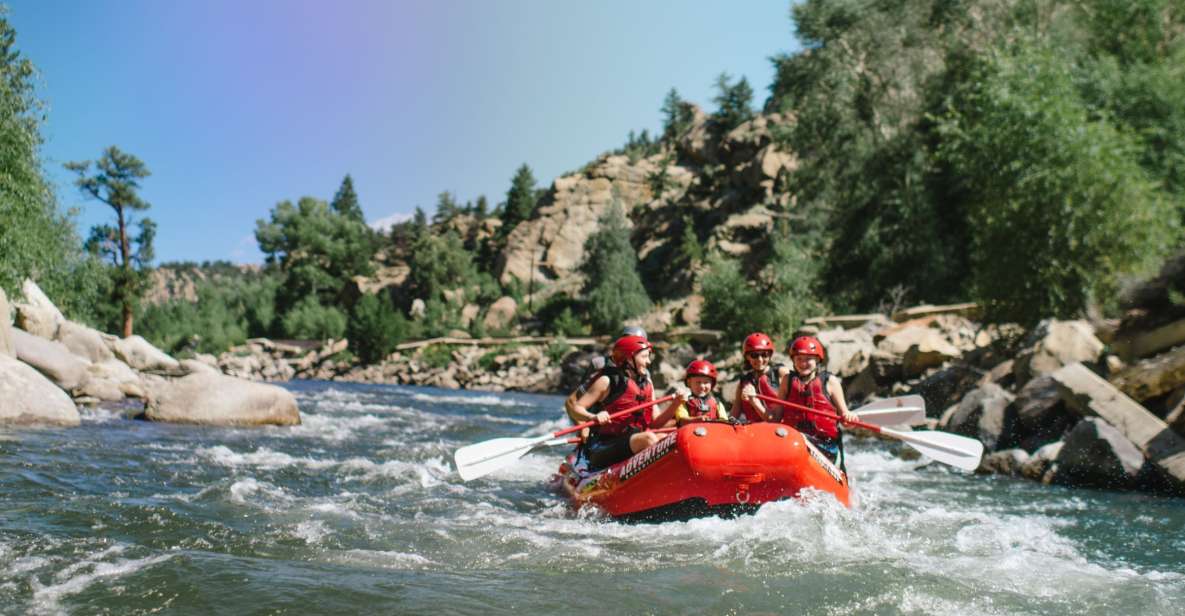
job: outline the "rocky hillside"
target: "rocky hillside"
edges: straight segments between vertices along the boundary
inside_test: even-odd
[[[533,217],[518,224],[507,236],[505,248],[497,255],[492,274],[504,285],[515,279],[534,290],[539,301],[553,294],[578,295],[584,280],[579,269],[585,258],[585,244],[608,209],[615,204],[622,208],[632,225],[632,241],[639,257],[643,282],[658,305],[655,312],[639,319],[652,329],[699,325],[699,299],[694,296],[697,271],[674,257],[686,223],[693,224],[705,252],[715,251],[744,260],[754,270],[768,250],[770,233],[777,217],[785,217],[786,193],[775,190],[795,168],[795,157],[777,146],[771,133],[785,129],[790,118],[777,113],[763,114],[722,135],[713,135],[711,117],[692,106],[693,121],[679,138],[650,155],[604,154],[578,171],[556,178],[541,197]],[[397,253],[386,253],[380,257],[375,276],[357,278],[358,290],[372,293],[386,288],[398,296],[410,269]],[[493,235],[501,222],[494,218],[482,221],[463,215],[433,226],[433,232],[455,231],[471,246]]]

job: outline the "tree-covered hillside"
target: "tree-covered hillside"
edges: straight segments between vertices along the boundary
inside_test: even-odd
[[[761,105],[746,79],[720,75],[714,99],[702,109],[673,91],[655,105],[664,122],[660,131],[631,133],[622,147],[541,186],[529,166],[508,164],[505,195],[460,197],[444,189],[431,216],[418,208],[411,219],[378,233],[364,224],[365,189],[346,177],[331,199],[311,195],[277,204],[255,230],[267,263],[260,272],[204,273],[191,297],[143,302],[135,319],[145,335],[168,351],[215,351],[252,336],[351,339],[351,351],[365,362],[381,360],[402,339],[447,335],[612,333],[626,320],[661,329],[687,325],[723,329],[731,338],[758,329],[785,336],[815,313],[882,310],[921,302],[977,301],[991,320],[1032,324],[1042,318],[1116,312],[1118,292],[1128,280],[1150,273],[1180,241],[1185,207],[1185,5],[1179,0],[807,0],[788,7],[802,51],[773,57],[777,77]],[[0,213],[0,284],[12,292],[22,276],[35,275],[68,309],[80,311],[112,275],[100,262],[85,258],[71,223],[58,212],[37,159],[39,108],[27,81],[31,65],[14,51],[12,30],[4,24],[4,208]]]

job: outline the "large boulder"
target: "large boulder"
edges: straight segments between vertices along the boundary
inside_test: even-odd
[[[920,325],[907,325],[887,331],[884,336],[877,344],[878,349],[899,360],[903,375],[907,378],[919,375],[929,368],[936,367],[961,355],[961,351],[945,338],[940,330]]]
[[[1185,346],[1180,346],[1169,352],[1135,363],[1111,377],[1111,382],[1123,392],[1134,399],[1142,402],[1149,399],[1165,395],[1185,385]]]
[[[111,349],[116,357],[135,370],[168,374],[182,374],[179,362],[155,347],[137,334],[123,339],[112,338],[110,342]]]
[[[1145,460],[1140,450],[1114,427],[1101,419],[1090,417],[1082,420],[1071,429],[1054,463],[1050,482],[1062,485],[1117,489],[1130,489],[1135,487]]]
[[[152,379],[144,417],[150,421],[225,426],[287,425],[298,425],[301,421],[296,401],[291,393],[277,386],[251,382],[211,372],[197,372],[176,380]]]
[[[26,279],[22,285],[23,300],[15,303],[16,313],[16,325],[28,333],[47,339],[53,339],[57,333],[58,327],[67,320],[58,309],[32,280]]]
[[[1081,419],[1079,415],[1069,410],[1062,399],[1060,389],[1052,377],[1046,375],[1029,381],[1017,394],[1013,404],[1015,419],[1013,439],[1016,444],[1028,451],[1034,451],[1049,443],[1061,440],[1065,433]]]
[[[488,310],[483,322],[483,324],[487,330],[499,330],[507,328],[512,322],[517,309],[517,304],[515,300],[508,296],[504,296],[495,301]]]
[[[138,398],[143,398],[147,395],[140,375],[122,362],[113,358],[104,361],[92,363],[88,368],[88,378],[81,388],[75,390],[74,394],[93,397],[105,401],[116,401],[121,400],[126,396]]]
[[[90,362],[75,355],[63,344],[34,335],[15,328],[12,332],[17,359],[35,368],[64,390],[71,391],[83,384],[87,378],[87,372]]]
[[[921,395],[925,400],[928,414],[933,417],[937,417],[946,409],[957,403],[984,381],[984,372],[960,361],[951,363],[930,373],[912,388],[909,393]]]
[[[1008,439],[1014,420],[1009,408],[1014,396],[993,383],[987,383],[965,396],[960,403],[945,414],[940,424],[945,430],[979,439],[990,452]]]
[[[1099,417],[1115,427],[1140,450],[1148,461],[1156,467],[1165,481],[1164,489],[1180,494],[1185,494],[1185,440],[1168,427],[1166,423],[1080,363],[1065,366],[1050,375],[1058,385],[1062,398],[1070,409],[1085,417]]]
[[[864,329],[850,329],[837,328],[819,332],[816,336],[826,349],[827,361],[827,369],[831,372],[845,378],[855,376],[867,367],[870,358],[876,347],[871,333]]]
[[[113,359],[114,355],[110,350],[108,342],[105,338],[114,338],[105,335],[93,329],[70,321],[65,321],[60,324],[54,339],[67,347],[71,352],[92,362],[100,362]]]
[[[1063,366],[1077,362],[1093,363],[1098,360],[1104,348],[1104,344],[1095,336],[1093,328],[1085,321],[1069,321],[1047,320],[1040,323],[1030,335],[1028,347],[1017,355],[1014,368],[1017,383],[1021,385],[1038,376],[1051,373]]]
[[[76,426],[80,424],[80,417],[76,407],[64,392],[31,367],[7,355],[0,354],[0,425],[43,425]]]
[[[4,289],[0,288],[0,355],[5,355],[15,358],[15,349],[13,345],[11,334],[11,320],[10,309]]]

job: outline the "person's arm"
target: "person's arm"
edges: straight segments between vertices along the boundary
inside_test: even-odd
[[[652,413],[651,427],[656,428],[666,427],[666,424],[671,423],[675,414],[686,402],[690,395],[690,391],[684,387],[678,387],[675,392],[676,398],[671,401],[664,406],[661,411],[655,409]]]
[[[743,410],[743,403],[748,402],[755,411],[761,421],[769,421],[769,418],[766,407],[763,402],[756,397],[757,391],[755,386],[751,383],[747,383],[738,386],[738,404],[733,408],[738,417]]]
[[[606,376],[600,376],[592,384],[582,395],[578,389],[565,400],[565,409],[569,417],[576,423],[582,423],[590,421],[596,421],[601,425],[609,422],[609,413],[605,411],[593,414],[588,409],[604,398],[608,391],[610,379]]]
[[[839,415],[847,422],[859,421],[859,417],[848,408],[840,380],[839,378],[833,375],[828,380],[827,389]]]

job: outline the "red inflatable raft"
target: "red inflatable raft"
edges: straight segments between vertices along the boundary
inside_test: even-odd
[[[846,506],[850,505],[848,477],[795,429],[778,423],[761,423],[740,425],[718,422],[705,422],[686,425],[628,459],[596,473],[585,472],[574,453],[561,465],[557,479],[576,507],[594,504],[615,518],[630,520],[671,520],[713,515],[727,516],[753,511],[763,503],[795,497],[806,487],[829,493]]]

